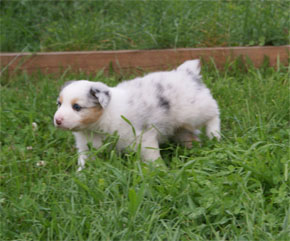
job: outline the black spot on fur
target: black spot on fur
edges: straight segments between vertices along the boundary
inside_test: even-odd
[[[90,94],[94,96],[96,95],[94,94],[100,93],[100,90],[95,88],[91,88],[90,90]]]
[[[93,102],[92,103],[96,105],[97,104],[99,104],[98,98],[96,96],[97,91],[99,91],[99,90],[91,88],[88,95],[89,99]]]
[[[158,98],[158,105],[162,108],[163,108],[168,111],[170,108],[170,104],[169,100],[164,97],[159,95],[157,98]]]
[[[100,104],[99,101],[98,97],[96,95],[102,92],[100,90],[95,88],[91,88],[89,92],[88,96],[92,101],[93,104],[98,105]],[[109,93],[108,91],[106,91],[102,93],[106,94],[109,98]],[[106,92],[108,93],[105,93]]]

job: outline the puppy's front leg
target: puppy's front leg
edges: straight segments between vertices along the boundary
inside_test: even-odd
[[[141,137],[141,156],[144,161],[154,161],[161,157],[160,154],[158,139],[157,137],[158,133],[154,130],[150,130],[142,134]]]
[[[85,160],[87,159],[87,155],[85,154],[88,150],[88,142],[87,138],[85,134],[81,132],[74,132],[75,139],[76,145],[78,152],[78,167],[77,171],[79,172],[80,171],[84,168],[85,164]]]
[[[87,160],[87,155],[83,154],[84,153],[79,152],[78,163],[78,167],[77,172],[78,172],[84,169],[85,163],[86,158]]]
[[[99,136],[92,134],[91,135],[80,132],[76,132],[74,133],[76,144],[76,148],[77,146],[79,156],[78,157],[78,168],[77,170],[78,172],[84,169],[86,158],[87,160],[87,156],[86,152],[90,149],[88,149],[88,143],[91,142],[95,148],[99,148],[101,146],[102,142],[101,138]]]

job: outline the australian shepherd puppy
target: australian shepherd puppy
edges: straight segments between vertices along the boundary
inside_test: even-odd
[[[173,139],[190,148],[193,140],[197,139],[198,129],[205,125],[207,137],[220,139],[220,122],[218,105],[212,96],[209,90],[202,81],[200,74],[200,65],[199,60],[191,60],[184,63],[176,69],[171,71],[151,73],[143,77],[139,77],[132,80],[123,82],[114,87],[110,87],[103,83],[84,80],[67,82],[61,89],[58,99],[58,109],[54,116],[54,125],[59,128],[72,131],[75,137],[76,144],[79,154],[78,160],[79,170],[84,168],[88,143],[92,143],[95,148],[99,148],[106,136],[117,132],[119,136],[116,149],[122,150],[128,147],[141,145],[141,156],[143,160],[152,161],[160,158],[159,144],[169,138]]]

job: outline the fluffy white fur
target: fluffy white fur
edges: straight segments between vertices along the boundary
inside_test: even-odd
[[[92,142],[95,148],[100,147],[106,134],[112,134],[117,130],[119,137],[116,149],[121,150],[133,144],[141,144],[141,155],[144,160],[155,160],[160,157],[159,144],[170,137],[189,147],[192,140],[196,139],[196,131],[205,124],[207,137],[220,139],[220,128],[219,109],[209,90],[203,83],[200,74],[199,60],[192,60],[184,63],[176,69],[168,72],[156,72],[128,81],[123,82],[115,87],[110,87],[100,82],[92,82],[84,80],[70,82],[61,90],[58,102],[59,107],[54,117],[55,126],[64,129],[73,130],[79,154],[79,171],[84,167],[88,142]],[[125,119],[129,120],[134,127],[136,136],[131,127]]]

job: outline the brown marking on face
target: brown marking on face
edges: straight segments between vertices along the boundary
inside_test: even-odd
[[[60,95],[58,100],[61,104],[63,101],[63,97],[61,96]]]
[[[77,98],[75,98],[71,100],[71,104],[72,106],[77,103],[78,103],[79,99]]]
[[[103,109],[99,107],[95,106],[97,107],[94,107],[86,108],[85,111],[82,116],[81,123],[86,125],[94,123],[98,121],[101,116],[103,112]]]

